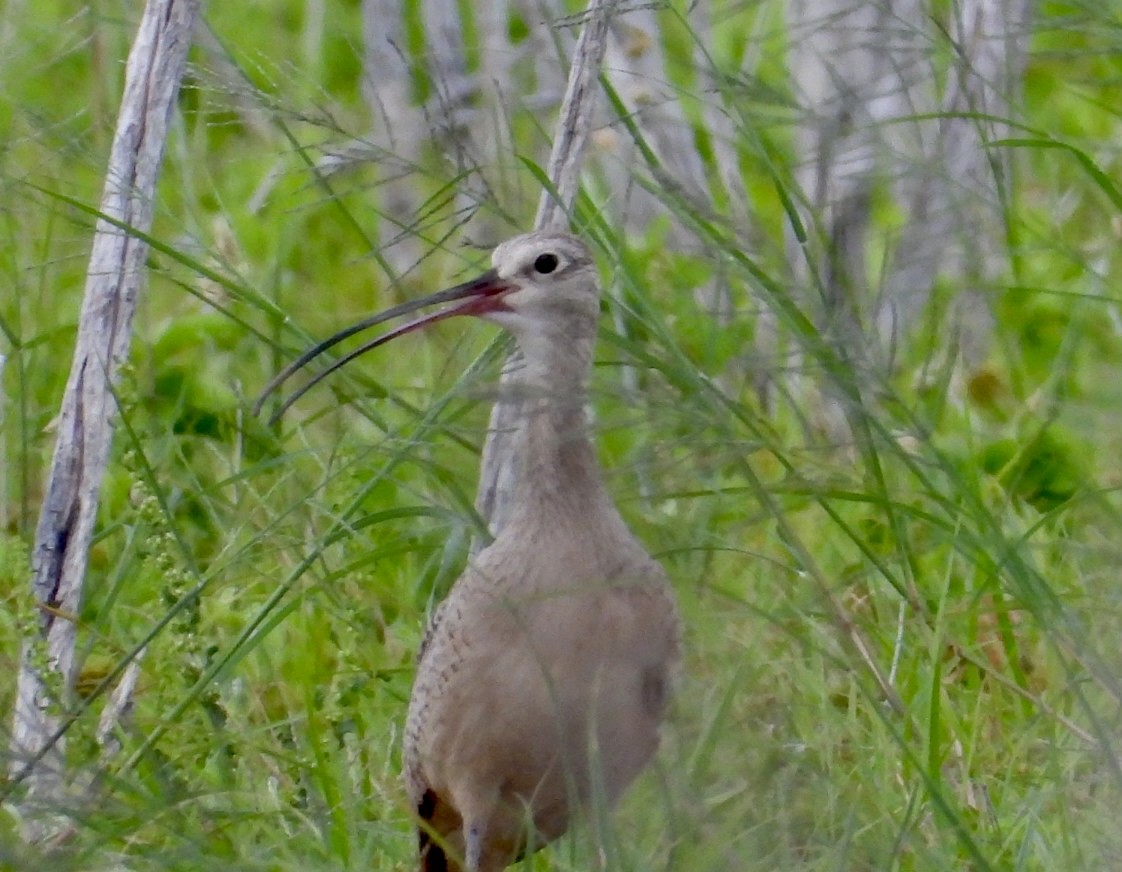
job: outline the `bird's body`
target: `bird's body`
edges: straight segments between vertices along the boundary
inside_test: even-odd
[[[592,451],[585,438],[555,428],[548,412],[528,420],[524,449],[547,443],[549,452],[528,451],[541,465],[523,470],[510,523],[472,562],[435,615],[420,658],[405,733],[405,768],[410,798],[426,822],[422,837],[422,870],[456,869],[445,858],[471,856],[465,841],[473,827],[479,833],[478,864],[467,868],[481,872],[503,869],[530,845],[539,846],[567,830],[574,808],[594,798],[611,804],[656,751],[677,644],[677,614],[666,576],[628,531],[596,476],[586,476]],[[584,456],[575,469],[565,470],[565,454]]]
[[[499,872],[521,855],[563,834],[581,806],[614,802],[654,755],[678,652],[679,621],[673,593],[664,573],[632,535],[606,491],[590,438],[584,409],[601,295],[593,261],[581,240],[564,233],[532,233],[502,243],[492,255],[493,269],[478,279],[363,321],[316,346],[277,377],[267,392],[317,354],[356,331],[433,302],[463,302],[413,321],[343,357],[327,373],[368,349],[431,322],[459,314],[477,315],[512,332],[525,360],[512,397],[521,403],[520,466],[509,522],[467,568],[433,616],[421,650],[406,725],[403,753],[407,791],[419,819],[421,872]]]
[[[474,558],[434,616],[421,653],[405,732],[405,775],[410,798],[421,817],[421,868],[427,872],[465,867],[470,872],[493,872],[565,832],[576,809],[592,801],[613,803],[655,753],[678,647],[678,615],[667,577],[628,530],[605,489],[588,433],[584,406],[599,304],[599,289],[591,259],[582,242],[564,234],[532,234],[506,242],[492,256],[497,279],[530,291],[522,308],[514,290],[506,311],[490,316],[515,334],[526,363],[514,388],[523,405],[519,452],[522,462],[509,521],[491,545]]]

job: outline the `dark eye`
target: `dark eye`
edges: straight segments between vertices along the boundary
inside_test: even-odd
[[[547,274],[551,273],[558,267],[559,259],[555,254],[547,253],[538,256],[534,263],[534,268],[537,273],[542,274]]]

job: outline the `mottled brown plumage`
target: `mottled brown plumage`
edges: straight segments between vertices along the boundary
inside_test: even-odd
[[[563,234],[530,234],[503,243],[492,256],[497,279],[511,285],[502,310],[482,315],[513,332],[527,362],[515,387],[525,406],[520,456],[524,458],[509,523],[489,547],[476,556],[435,614],[420,657],[405,733],[405,775],[410,797],[426,824],[421,834],[422,870],[453,869],[486,872],[504,869],[529,847],[538,847],[564,833],[577,806],[595,795],[613,803],[655,753],[678,645],[678,616],[665,574],[628,530],[606,491],[587,431],[584,408],[599,306],[599,286],[592,261],[582,242]]]

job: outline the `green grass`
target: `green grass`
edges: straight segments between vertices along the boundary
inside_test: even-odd
[[[1118,757],[1122,439],[1118,275],[1119,8],[1041,8],[1016,144],[1016,185],[1008,210],[1011,275],[987,293],[998,322],[990,356],[969,374],[944,372],[945,331],[914,337],[898,374],[856,409],[858,441],[840,448],[824,437],[815,393],[779,393],[769,409],[758,401],[751,350],[761,308],[773,313],[811,380],[844,394],[852,381],[785,279],[783,193],[790,182],[789,117],[746,100],[738,145],[750,181],[755,249],[735,245],[722,216],[698,215],[671,192],[660,193],[709,250],[693,255],[668,252],[660,226],[637,238],[620,235],[593,180],[579,207],[580,230],[596,251],[610,293],[594,381],[597,437],[612,489],[630,523],[672,574],[686,621],[686,665],[660,762],[626,798],[606,838],[609,870],[1047,870],[1115,867],[1122,850],[1115,819],[1122,786]],[[379,306],[455,279],[481,257],[460,247],[454,170],[432,153],[416,157],[425,215],[414,229],[428,255],[392,289],[372,242],[380,220],[376,168],[317,180],[301,150],[364,135],[358,3],[326,4],[322,36],[295,2],[211,5],[211,26],[261,93],[269,123],[258,130],[237,115],[224,91],[199,74],[185,88],[161,183],[149,279],[120,396],[121,416],[81,615],[82,713],[72,726],[68,752],[79,785],[93,773],[101,683],[145,644],[135,711],[93,803],[79,791],[62,811],[74,824],[67,844],[48,853],[18,846],[12,816],[0,813],[0,868],[273,869],[410,869],[414,840],[398,777],[400,732],[425,613],[457,577],[479,523],[472,508],[479,449],[503,347],[487,325],[457,321],[385,348],[311,392],[275,431],[248,415],[255,392],[301,348]],[[0,67],[0,316],[4,392],[0,409],[0,658],[13,676],[29,601],[27,562],[78,314],[85,264],[132,26],[113,9],[55,2],[11,5]],[[505,233],[527,228],[537,197],[533,170],[551,119],[510,103],[518,154],[504,154],[485,220]],[[525,864],[541,871],[591,868],[587,829]],[[722,326],[697,306],[693,293],[720,270],[732,289],[736,317]],[[777,10],[735,8],[726,27],[768,20]],[[692,38],[681,17],[666,13],[669,43],[688,47]],[[674,79],[698,108],[691,71],[680,68]],[[885,205],[876,232],[889,236],[899,218]],[[756,72],[782,93],[774,58]],[[722,36],[714,58],[730,64],[737,49]],[[0,713],[10,712],[14,687],[0,682]],[[274,182],[260,209],[249,206],[268,177]]]

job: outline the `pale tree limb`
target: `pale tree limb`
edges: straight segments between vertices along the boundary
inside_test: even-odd
[[[860,391],[875,372],[876,348],[869,343],[864,328],[869,307],[867,250],[875,191],[884,178],[895,188],[911,181],[907,169],[922,151],[923,127],[900,120],[926,114],[934,109],[929,40],[925,33],[928,0],[874,0],[860,4],[845,0],[790,0],[786,7],[791,83],[804,113],[795,130],[796,182],[801,191],[801,224],[808,236],[800,241],[792,223],[786,227],[788,255],[795,292],[844,363],[838,373]],[[779,332],[764,329],[761,353],[773,355],[779,392],[808,399],[815,433],[838,445],[849,445],[859,432],[852,400],[833,383],[820,384],[809,378],[802,347],[785,343]],[[763,384],[767,396],[773,386]]]
[[[64,766],[63,715],[71,700],[75,671],[75,616],[79,610],[102,481],[109,457],[115,413],[113,386],[129,350],[132,320],[144,278],[148,246],[139,238],[151,229],[155,188],[197,14],[199,0],[149,0],[127,62],[125,87],[100,207],[106,217],[98,221],[93,240],[73,361],[58,420],[57,439],[32,554],[32,588],[39,615],[38,629],[23,640],[10,752],[11,782],[22,782],[24,795],[20,811],[26,840],[39,842],[58,828],[48,812],[59,809],[67,782]],[[125,232],[120,226],[135,228],[139,233]]]
[[[899,121],[934,109],[928,43],[925,27],[929,14],[924,0],[854,3],[849,0],[793,0],[787,7],[787,22],[792,41],[790,64],[792,83],[806,113],[796,130],[796,147],[801,162],[795,174],[809,208],[802,221],[811,232],[811,263],[801,245],[789,239],[792,271],[824,333],[841,349],[863,349],[868,264],[866,253],[874,191],[882,178],[908,180],[908,170],[929,129]]]
[[[121,743],[115,732],[118,726],[129,720],[134,705],[134,693],[140,673],[140,667],[144,649],[142,649],[123,671],[101,714],[96,735],[97,742],[101,750],[101,765],[106,765],[121,751]]]
[[[598,81],[607,47],[610,20],[615,10],[616,0],[591,0],[585,16],[585,23],[575,49],[566,91],[561,107],[557,133],[547,170],[556,191],[543,190],[534,224],[536,230],[565,229],[579,189],[580,174],[585,150],[588,142],[598,93]]]
[[[414,174],[416,167],[412,161],[400,156],[413,154],[426,135],[424,115],[412,101],[412,74],[401,0],[362,0],[364,70],[363,91],[373,119],[373,127],[368,135],[370,148],[359,149],[362,159],[378,161],[380,216],[377,229],[380,249],[396,276],[407,272],[423,256],[420,240],[410,232],[420,199]]]
[[[1027,59],[1033,6],[1028,0],[962,0],[951,5],[948,34],[955,52],[941,107],[946,116],[939,119],[927,148],[931,155],[905,203],[912,219],[901,235],[876,313],[878,338],[888,350],[906,340],[909,326],[919,321],[940,275],[952,277],[960,288],[951,325],[959,340],[954,343],[968,369],[978,365],[987,352],[993,317],[985,291],[1008,270],[1003,220],[1012,175],[1007,153],[987,148],[987,143],[1008,136],[1009,129],[1004,120],[1013,117]]]
[[[7,401],[7,397],[3,392],[3,375],[7,360],[7,356],[0,351],[0,488],[5,488],[8,480],[8,459],[9,455],[5,435],[6,431],[4,426]],[[4,502],[0,502],[0,524],[8,525],[7,512],[7,507]]]
[[[617,0],[591,0],[584,17],[584,25],[576,46],[547,172],[554,189],[543,191],[534,225],[537,230],[566,229],[579,188],[580,171],[592,124],[592,117],[598,94],[598,80],[606,49],[609,25]],[[507,520],[521,461],[515,434],[520,414],[519,405],[504,398],[513,376],[523,363],[520,354],[516,351],[511,353],[504,366],[499,395],[491,413],[487,437],[483,449],[476,507],[494,536]],[[486,544],[476,537],[475,551]]]
[[[962,334],[964,357],[975,361],[985,354],[991,317],[980,292],[1004,271],[1002,215],[1010,173],[1003,155],[986,149],[987,140],[1000,138],[1024,72],[1032,11],[1029,0],[960,0],[949,5],[943,33],[954,53],[942,87],[932,22],[939,23],[928,0],[896,0],[857,4],[844,0],[791,0],[787,7],[793,83],[807,114],[795,133],[802,164],[796,173],[810,210],[804,225],[819,228],[813,239],[815,266],[808,265],[800,246],[791,245],[791,261],[797,284],[821,290],[820,323],[838,345],[868,352],[853,362],[880,373],[892,371],[895,348],[903,343],[928,306],[940,277],[963,287],[951,327]],[[870,271],[866,260],[875,188],[886,183],[908,220],[889,254],[880,294],[874,299],[867,292]]]
[[[610,28],[605,65],[606,74],[638,135],[605,136],[599,139],[605,184],[612,193],[610,201],[614,219],[630,233],[644,234],[654,221],[669,213],[664,198],[667,190],[708,208],[711,201],[705,166],[695,144],[693,130],[668,70],[657,9],[653,5],[637,4],[627,10],[626,20],[617,17]],[[672,221],[667,245],[674,250],[687,250],[698,243],[694,234],[677,221]],[[645,175],[663,192],[662,196],[638,181]],[[653,166],[642,156],[645,149],[656,155],[656,162]],[[697,10],[698,23],[704,16],[704,10]]]

